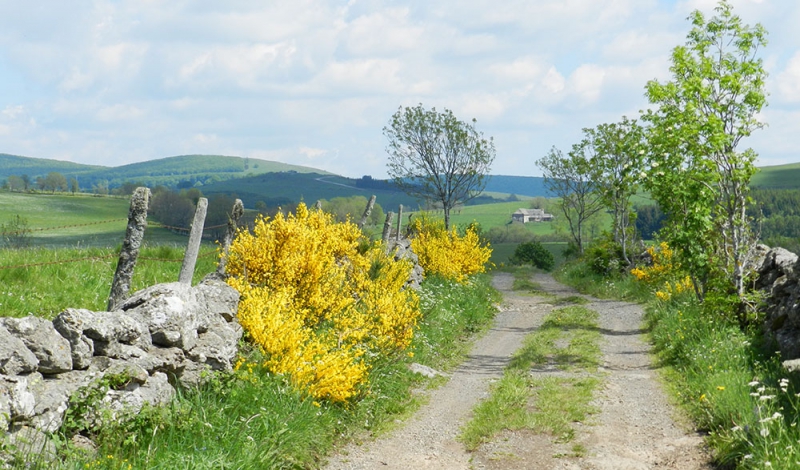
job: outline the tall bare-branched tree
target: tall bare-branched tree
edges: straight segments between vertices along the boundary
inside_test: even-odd
[[[492,137],[487,139],[475,129],[475,120],[469,123],[458,120],[452,111],[437,112],[435,108],[426,111],[421,104],[415,107],[400,107],[383,131],[389,142],[387,149],[389,155],[388,175],[410,195],[441,203],[444,213],[445,225],[449,230],[451,209],[472,199],[482,192],[496,152]]]
[[[588,148],[577,143],[566,157],[559,149],[553,147],[547,155],[537,161],[537,165],[543,170],[544,183],[548,190],[559,198],[559,206],[569,226],[570,233],[581,255],[584,250],[584,236],[588,220],[604,208],[601,196],[592,180],[592,168],[589,155],[587,155]]]

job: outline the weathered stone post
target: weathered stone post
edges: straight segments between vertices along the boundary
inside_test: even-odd
[[[367,221],[369,217],[374,206],[377,197],[373,194],[368,202],[359,224],[358,225],[359,228],[363,228]]]
[[[401,237],[402,222],[403,210],[403,206],[404,205],[400,204],[398,210],[398,216],[397,227],[396,240],[400,241]]]
[[[207,211],[208,201],[206,198],[199,198],[193,222],[191,227],[190,238],[181,268],[179,276],[179,282],[186,284],[191,284],[192,279],[201,242],[205,219]]]
[[[131,198],[126,235],[120,253],[118,263],[112,283],[107,306],[107,311],[113,311],[119,303],[124,300],[128,292],[147,223],[147,211],[149,203],[150,191],[147,187],[139,187],[134,192]]]
[[[238,228],[238,223],[243,213],[243,204],[240,199],[236,199],[229,218],[227,227],[222,246],[223,253],[218,265],[217,270],[217,274],[225,274],[225,270],[227,262],[230,246]]]
[[[321,211],[322,209],[322,202],[321,200],[317,200],[315,206],[316,210]]]
[[[393,212],[387,212],[385,222],[382,234],[382,240],[387,243],[390,237],[392,225],[392,221],[394,214]]]

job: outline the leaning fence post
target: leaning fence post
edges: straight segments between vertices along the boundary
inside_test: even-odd
[[[150,191],[147,187],[139,187],[134,192],[131,198],[126,235],[120,252],[119,259],[113,280],[107,306],[107,311],[113,311],[118,304],[122,302],[127,295],[147,223],[147,211],[149,203]]]
[[[363,228],[367,221],[371,213],[374,206],[377,197],[373,194],[368,202],[359,224],[358,225],[359,228]]]
[[[382,235],[382,240],[387,243],[390,237],[392,221],[394,213],[390,211],[386,215],[386,217]]]
[[[400,204],[398,210],[397,232],[396,236],[396,240],[399,241],[401,238],[402,218],[403,214],[403,206],[404,205]]]
[[[225,274],[226,267],[230,246],[238,228],[238,223],[244,211],[242,202],[240,199],[236,199],[229,218],[226,232],[223,239],[222,246],[222,256],[220,259],[217,269],[217,274]]]
[[[182,264],[179,276],[179,282],[186,284],[191,284],[192,279],[201,242],[207,210],[208,202],[207,198],[199,198],[193,222],[192,223],[189,241]]]

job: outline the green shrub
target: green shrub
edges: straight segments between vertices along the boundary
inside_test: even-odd
[[[514,253],[510,259],[511,264],[519,265],[522,264],[530,264],[546,271],[551,271],[555,265],[553,254],[537,241],[531,241],[518,245]]]

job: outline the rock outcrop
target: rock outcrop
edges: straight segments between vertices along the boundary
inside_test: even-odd
[[[240,294],[218,278],[210,276],[195,287],[181,283],[161,284],[142,290],[120,304],[111,312],[95,312],[83,309],[67,309],[51,321],[30,316],[25,318],[0,318],[0,424],[7,445],[19,447],[18,442],[46,442],[45,434],[59,429],[72,398],[83,387],[96,385],[104,377],[124,377],[119,386],[109,388],[89,419],[120,419],[137,412],[146,404],[161,405],[172,399],[177,385],[192,386],[199,384],[207,371],[231,371],[242,329],[235,318]]]

